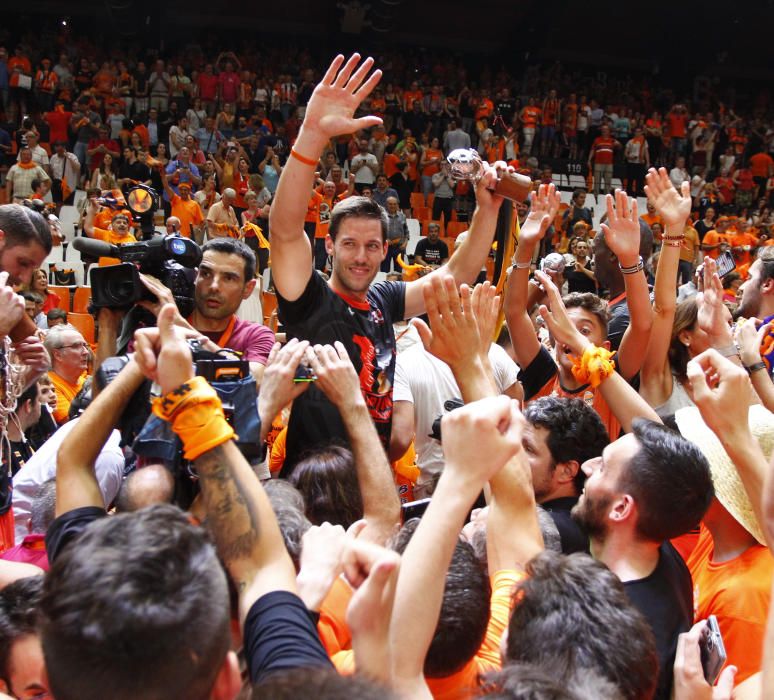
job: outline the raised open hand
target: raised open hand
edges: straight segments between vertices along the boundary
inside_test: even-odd
[[[646,182],[645,191],[649,200],[663,220],[666,226],[682,227],[690,215],[692,203],[690,192],[690,183],[686,181],[682,183],[680,191],[676,190],[668,176],[667,170],[663,167],[657,170],[651,167],[646,176]]]
[[[706,256],[703,271],[703,291],[697,294],[698,313],[697,320],[699,327],[706,332],[713,347],[726,347],[732,343],[732,334],[729,324],[732,316],[723,301],[723,290],[722,283],[717,272],[717,266],[716,261]]]
[[[625,191],[617,189],[614,196],[609,194],[606,196],[607,212],[607,224],[602,224],[605,241],[610,249],[617,257],[620,265],[624,267],[630,267],[636,265],[639,259],[640,241],[640,226],[636,200],[628,197]]]
[[[542,184],[532,196],[529,214],[521,227],[519,235],[519,244],[533,245],[542,239],[547,230],[555,219],[561,200],[560,194],[553,184],[547,185]]]
[[[381,123],[381,118],[374,116],[368,116],[355,119],[353,115],[363,100],[370,94],[381,78],[382,72],[378,69],[365,79],[375,62],[369,57],[359,65],[361,56],[356,52],[346,62],[342,54],[335,57],[321,81],[316,87],[308,103],[303,124],[305,130],[311,130],[326,140],[344,134],[350,134]]]
[[[423,294],[430,326],[420,319],[413,320],[425,348],[428,352],[449,365],[453,370],[473,362],[481,345],[478,327],[471,306],[471,294],[468,285],[462,285],[458,293],[454,278],[450,274],[442,277],[434,276],[423,285]]]
[[[478,326],[480,345],[480,354],[484,357],[488,355],[491,343],[495,341],[494,335],[500,308],[500,298],[497,294],[496,287],[487,281],[474,287],[471,296],[471,310]]]

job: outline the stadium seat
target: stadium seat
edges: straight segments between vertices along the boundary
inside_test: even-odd
[[[69,313],[67,318],[69,323],[75,327],[83,336],[88,343],[93,346],[95,343],[95,325],[94,318],[89,313],[74,313]]]
[[[421,234],[421,225],[418,219],[409,218],[411,219],[407,219],[407,224],[409,232],[410,237],[419,237]]]
[[[72,306],[72,311],[79,314],[88,313],[88,306],[92,297],[91,293],[92,291],[90,286],[82,286],[76,288],[74,292]]]
[[[431,208],[426,206],[420,206],[418,207],[413,207],[413,214],[414,218],[421,220],[429,220],[432,214]]]
[[[71,298],[70,287],[49,285],[48,288],[49,292],[57,295],[60,299],[59,308],[69,312],[71,311]]]
[[[461,233],[469,229],[469,222],[461,222],[452,220],[447,224],[446,229],[446,235],[451,238],[455,238]]]
[[[410,195],[410,203],[412,208],[415,213],[417,209],[427,207],[423,193],[419,192],[412,192]]]

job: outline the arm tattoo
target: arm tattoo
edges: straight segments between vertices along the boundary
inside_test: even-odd
[[[200,478],[202,492],[208,516],[208,524],[215,540],[218,552],[228,567],[240,559],[250,559],[260,539],[259,520],[256,503],[250,492],[250,486],[244,483],[238,474],[234,472],[222,447],[217,447],[196,459],[196,468]]]

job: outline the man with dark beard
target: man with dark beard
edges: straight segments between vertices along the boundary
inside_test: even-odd
[[[643,419],[636,419],[633,425],[633,432],[620,438],[605,448],[601,456],[587,461],[581,466],[587,477],[584,490],[571,515],[590,538],[592,555],[611,569],[623,582],[626,594],[649,622],[655,635],[660,667],[656,698],[667,700],[671,694],[672,672],[679,635],[691,629],[693,618],[693,588],[690,574],[683,560],[669,541],[697,526],[707,509],[714,493],[708,463],[697,447],[666,427]]]

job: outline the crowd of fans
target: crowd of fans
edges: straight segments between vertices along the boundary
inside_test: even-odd
[[[556,68],[515,81],[503,72],[472,81],[458,64],[430,66],[407,81],[397,60],[385,78],[371,59],[338,57],[323,71],[302,51],[293,68],[257,66],[253,55],[225,51],[211,61],[194,48],[168,61],[117,57],[95,66],[89,53],[30,56],[22,45],[0,60],[0,91],[10,131],[1,133],[8,204],[0,205],[3,472],[0,481],[0,677],[12,697],[103,698],[363,697],[642,698],[765,698],[774,681],[774,622],[768,619],[774,571],[774,383],[774,254],[770,239],[774,133],[757,111],[739,116],[726,104],[664,105],[644,84],[634,93],[583,92]],[[60,212],[85,188],[82,236],[116,244],[138,240],[126,198],[138,184],[160,193],[167,234],[191,237],[203,246],[188,310],[158,278],[138,275],[150,296],[132,308],[93,308],[100,335],[93,345],[70,322],[43,264],[62,234],[41,200]],[[278,309],[272,328],[237,317],[268,269]],[[588,183],[563,204],[552,170],[558,159],[588,165]],[[456,148],[474,148],[482,161],[478,181],[455,181],[444,158]],[[510,211],[493,188],[509,172],[530,174],[535,189]],[[711,673],[707,638],[717,623],[726,655]],[[417,218],[424,234],[411,250],[409,220]],[[492,270],[486,263],[493,254],[508,261]],[[628,188],[609,192],[614,175]]]

